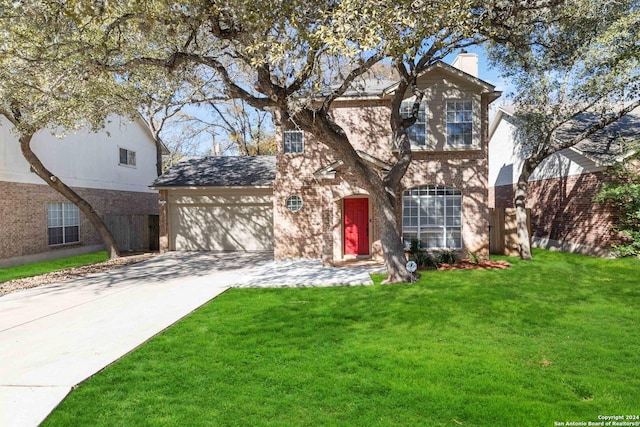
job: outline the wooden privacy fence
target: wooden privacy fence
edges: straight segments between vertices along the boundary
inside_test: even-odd
[[[159,246],[159,215],[116,215],[108,214],[104,219],[107,227],[113,235],[121,251],[137,251],[158,250]]]
[[[496,208],[490,210],[490,253],[511,256],[519,256],[519,248],[517,232],[517,227],[516,212],[515,208]],[[530,209],[527,209],[527,225],[529,230],[530,242],[531,245],[531,234]]]

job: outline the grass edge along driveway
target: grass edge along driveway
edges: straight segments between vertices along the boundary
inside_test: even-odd
[[[599,416],[640,415],[640,284],[638,259],[607,260],[539,250],[531,263],[509,258],[514,266],[510,270],[425,272],[417,284],[380,286],[381,276],[375,276],[375,286],[298,289],[232,289],[76,388],[43,425],[161,425],[272,426],[291,425],[384,426],[407,425],[444,426],[552,426],[558,423],[597,422]]]
[[[109,260],[109,254],[105,251],[99,251],[90,253],[42,261],[15,266],[0,268],[0,283],[6,282],[11,280],[25,278],[62,270],[70,268],[88,265],[104,262]]]

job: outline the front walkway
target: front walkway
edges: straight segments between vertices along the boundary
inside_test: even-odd
[[[372,284],[369,275],[371,268],[323,268],[320,262],[311,260],[273,261],[271,253],[250,254],[182,253],[170,252],[141,263],[77,279],[16,292],[0,297],[0,420],[0,426],[37,426],[75,386],[140,345],[166,328],[231,287],[273,287],[355,285]]]

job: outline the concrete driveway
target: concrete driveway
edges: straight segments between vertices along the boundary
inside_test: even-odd
[[[158,333],[231,287],[296,287],[371,284],[369,274],[372,268],[323,268],[319,262],[307,260],[273,261],[271,253],[186,253],[170,252],[141,263],[86,277],[17,292],[0,297],[0,426],[37,426],[75,386],[140,345]]]

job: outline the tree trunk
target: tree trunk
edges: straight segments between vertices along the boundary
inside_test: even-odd
[[[374,168],[364,162],[352,146],[344,130],[327,114],[318,114],[314,111],[305,109],[299,112],[296,116],[297,123],[301,129],[308,131],[334,151],[338,158],[342,159],[349,170],[367,192],[372,199],[381,239],[381,245],[388,274],[385,284],[407,282],[411,281],[411,275],[406,269],[406,260],[395,210],[394,197],[387,191],[393,191],[397,189],[387,187]]]
[[[406,268],[406,262],[407,262],[394,206],[389,198],[385,194],[381,199],[375,191],[368,190],[372,197],[380,234],[380,240],[388,276],[382,283],[385,284],[407,282],[411,282],[411,275]]]
[[[158,176],[162,175],[163,171],[163,158],[162,160],[163,145],[161,140],[157,134],[154,137],[156,149],[156,168],[157,176]]]
[[[532,258],[526,206],[526,195],[528,187],[528,180],[531,174],[537,165],[528,159],[525,159],[521,172],[518,179],[517,184],[514,203],[516,211],[517,232],[519,245],[519,251],[521,259],[526,260],[531,260]]]
[[[116,241],[102,220],[95,211],[90,204],[81,197],[72,189],[65,184],[57,177],[52,174],[43,164],[36,155],[30,148],[30,143],[34,133],[20,135],[19,140],[22,153],[34,172],[52,188],[62,195],[79,208],[79,209],[87,218],[100,235],[111,259],[116,258],[120,256]]]

